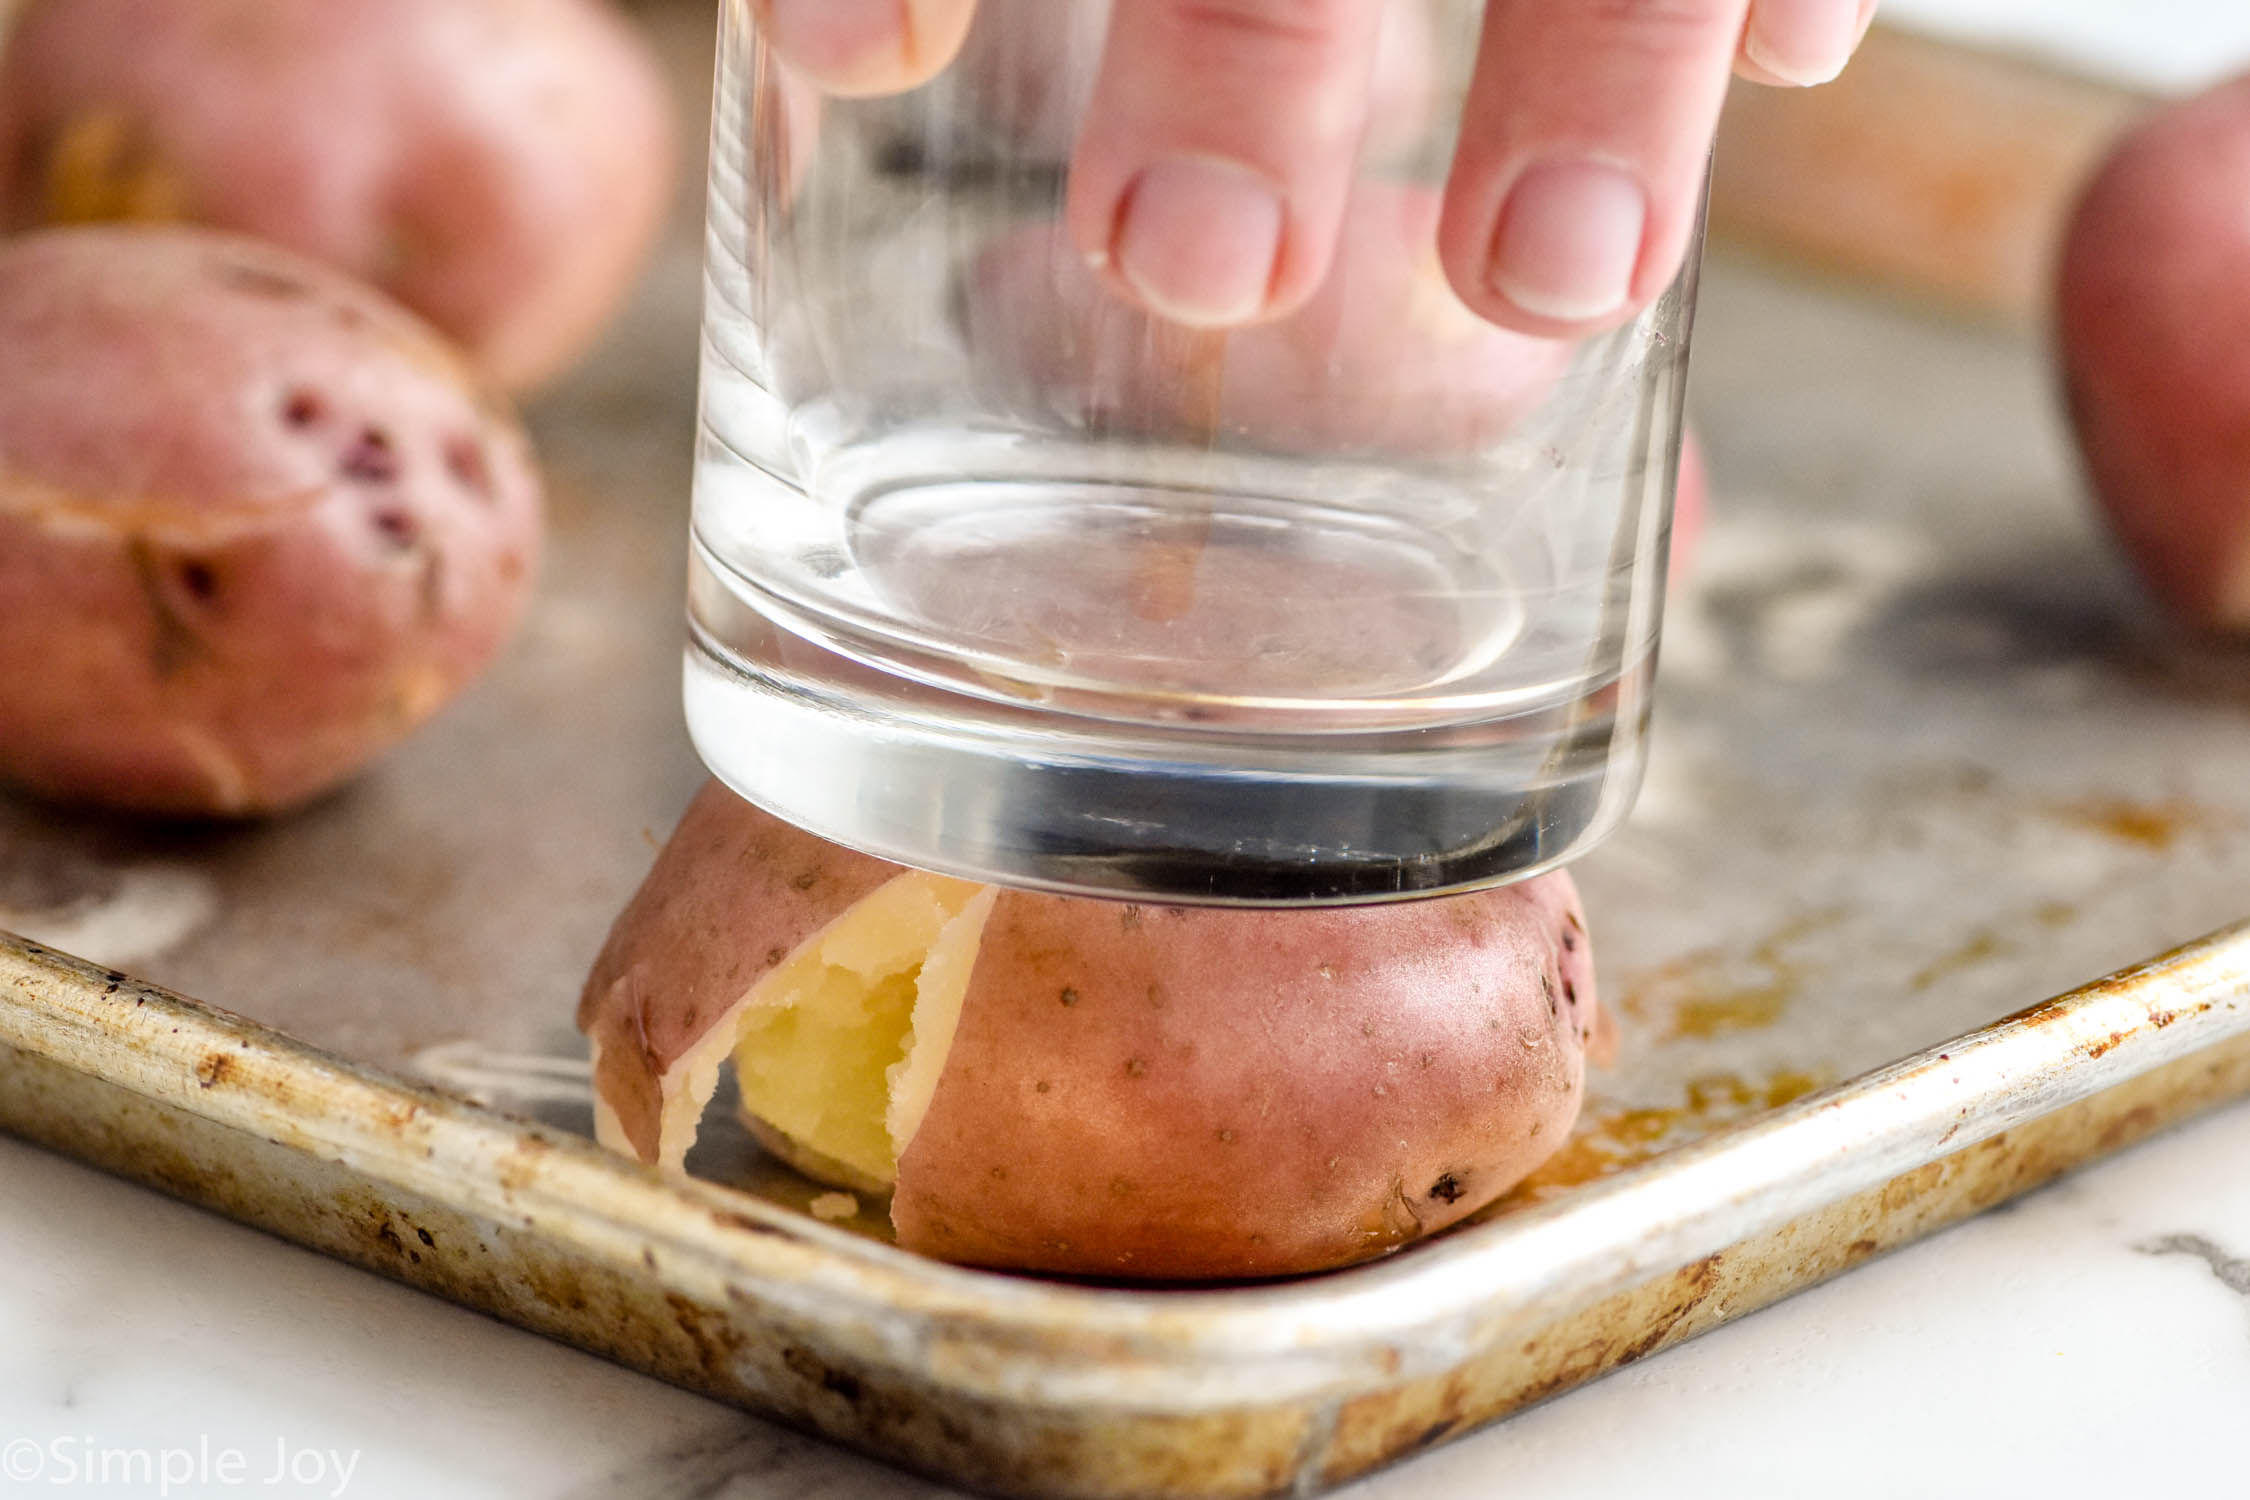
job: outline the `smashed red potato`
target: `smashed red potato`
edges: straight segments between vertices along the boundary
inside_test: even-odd
[[[753,1128],[811,1175],[863,1192],[888,1192],[899,1244],[944,1259],[996,1267],[1126,1278],[1208,1279],[1304,1273],[1365,1259],[1446,1227],[1491,1201],[1559,1148],[1579,1109],[1586,1052],[1601,1027],[1588,945],[1571,881],[1560,873],[1469,896],[1367,908],[1261,911],[1145,906],[1011,891],[910,871],[832,845],[760,812],[714,782],[696,800],[596,962],[578,1016],[594,1047],[598,1133],[613,1148],[677,1168],[727,1061],[733,1061]]]
[[[549,377],[581,353],[618,306],[658,229],[670,194],[673,124],[662,74],[646,44],[606,0],[26,0],[0,63],[0,227],[122,219],[191,221],[275,241],[372,282],[449,334],[501,382],[520,389]]]
[[[540,535],[540,490],[528,445],[511,415],[437,335],[383,297],[321,266],[258,243],[190,228],[90,227],[45,231],[0,243],[0,748],[0,777],[53,798],[174,815],[240,815],[284,809],[333,786],[427,719],[493,657],[523,610]]]

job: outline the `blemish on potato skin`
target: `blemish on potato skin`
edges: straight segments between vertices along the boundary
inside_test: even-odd
[[[399,506],[384,506],[373,511],[369,517],[370,524],[384,543],[394,550],[404,552],[414,551],[420,539],[420,524],[411,511]]]
[[[1050,1092],[1052,1086],[1050,1082],[1045,1080],[1040,1080],[1035,1083],[1035,1092],[1045,1094]]]
[[[393,441],[386,430],[371,424],[362,428],[349,446],[338,456],[337,467],[339,476],[349,481],[374,484],[388,483],[400,478],[401,466]]]
[[[1108,1185],[1110,1194],[1115,1197],[1128,1197],[1133,1195],[1137,1190],[1131,1180],[1122,1176],[1116,1176],[1111,1179]]]
[[[472,436],[457,433],[446,440],[443,446],[443,461],[447,471],[457,484],[479,501],[489,504],[495,500],[491,470],[482,445]]]
[[[152,668],[159,678],[170,677],[205,649],[201,638],[174,607],[162,582],[154,549],[146,540],[134,540],[127,549],[135,580],[152,615],[154,630],[151,651]]]
[[[1079,992],[1073,987],[1064,985],[1059,992],[1059,999],[1061,1004],[1066,1007],[1071,1007],[1077,1005],[1080,997]]]
[[[1222,1144],[1233,1144],[1236,1138],[1235,1132],[1228,1128],[1221,1128],[1216,1133],[1217,1140]]]
[[[34,154],[44,157],[43,185],[47,221],[63,224],[115,220],[164,221],[185,217],[189,207],[184,181],[157,153],[145,127],[119,109],[97,109],[66,120]]]
[[[291,429],[304,430],[319,424],[328,414],[327,404],[315,391],[298,386],[285,394],[280,409],[281,421]]]
[[[789,883],[792,890],[800,892],[810,892],[818,882],[818,872],[813,870],[805,870],[792,877]]]
[[[216,276],[235,289],[250,295],[281,301],[301,300],[310,295],[313,289],[301,279],[268,266],[237,262],[220,262],[216,268]]]
[[[207,604],[214,600],[218,591],[218,577],[215,569],[209,562],[199,559],[184,559],[177,566],[177,576],[183,591],[198,602]]]
[[[1128,1077],[1137,1079],[1145,1076],[1148,1071],[1148,1064],[1145,1059],[1136,1056],[1127,1059],[1124,1065],[1124,1071]]]
[[[767,967],[777,967],[782,963],[786,956],[785,950],[778,946],[773,946],[766,952],[765,961]]]
[[[1137,905],[1127,905],[1121,911],[1119,920],[1120,930],[1128,933],[1140,930],[1144,921],[1142,909]]]
[[[1429,1190],[1428,1197],[1449,1204],[1457,1202],[1463,1195],[1465,1190],[1455,1173],[1448,1172],[1441,1175]]]

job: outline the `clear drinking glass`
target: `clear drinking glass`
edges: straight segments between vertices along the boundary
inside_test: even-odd
[[[1436,207],[1482,7],[1473,0],[1391,0],[1370,122],[1335,267],[1308,308],[1279,323],[1220,334],[1177,328],[1104,291],[1059,229],[1074,124],[1098,64],[1107,0],[985,0],[963,55],[930,85],[886,100],[816,99],[762,44],[745,0],[723,0],[711,171],[701,438],[695,490],[685,707],[698,752],[739,793],[834,840],[919,867],[1077,893],[1239,903],[1362,902],[1515,880],[1584,851],[1623,816],[1640,778],[1662,594],[1696,260],[1654,308],[1618,331],[1573,345],[1534,340],[1480,323],[1448,291],[1435,259]]]

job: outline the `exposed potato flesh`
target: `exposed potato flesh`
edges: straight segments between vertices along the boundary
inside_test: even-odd
[[[897,1155],[918,1124],[951,1040],[966,984],[967,966],[993,895],[964,883],[913,872],[899,876],[851,908],[805,952],[762,981],[744,1009],[733,1052],[743,1110],[789,1139],[799,1168],[857,1191],[885,1191],[895,1178]]]

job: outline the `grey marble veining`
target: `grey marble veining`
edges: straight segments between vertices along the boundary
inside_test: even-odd
[[[2144,1242],[2135,1248],[2150,1256],[2186,1255],[2203,1261],[2220,1284],[2230,1291],[2250,1297],[2250,1258],[2235,1257],[2203,1235],[2188,1233],[2172,1233]]]

